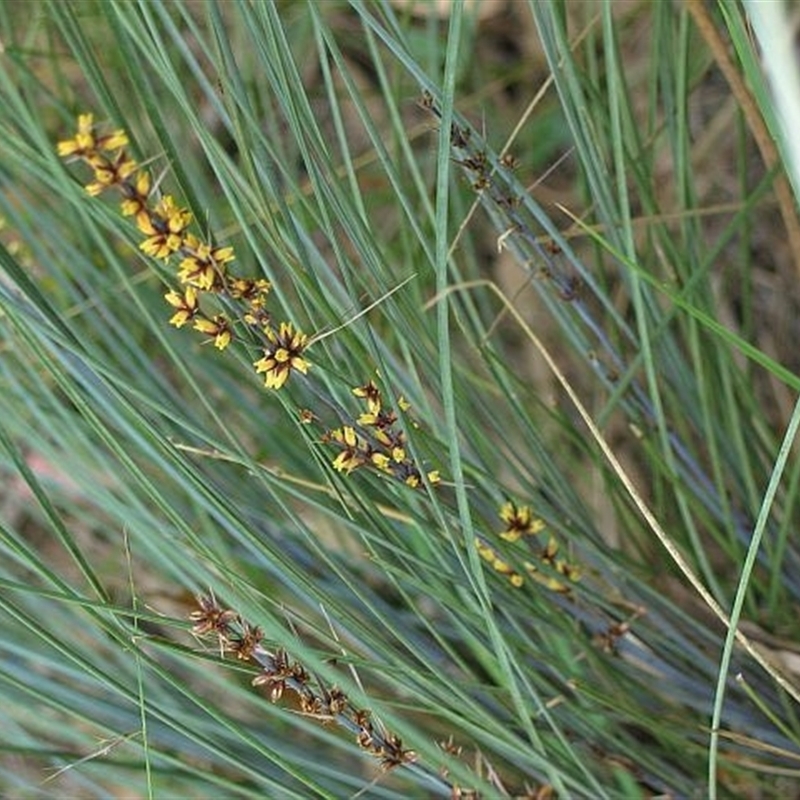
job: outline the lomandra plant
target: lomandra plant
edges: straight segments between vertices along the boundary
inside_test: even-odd
[[[794,230],[779,162],[751,149],[774,121],[745,19],[734,6],[606,5],[514,4],[505,23],[453,3],[445,14],[426,4],[45,3],[2,10],[2,377],[0,439],[7,492],[0,531],[1,765],[3,796],[600,798],[785,796],[797,778],[798,726],[792,659],[797,597],[794,499],[800,473],[788,460],[795,416],[780,447],[797,378],[779,359],[755,286],[765,273],[755,226]],[[521,54],[501,67],[491,44],[500,25]],[[562,186],[558,205],[542,197],[539,175]]]

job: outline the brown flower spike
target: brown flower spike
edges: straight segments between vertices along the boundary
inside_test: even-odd
[[[251,625],[236,612],[220,607],[214,597],[209,595],[198,598],[199,608],[189,615],[194,624],[192,632],[199,637],[216,636],[221,654],[234,654],[237,659],[257,665],[260,670],[251,685],[268,687],[270,700],[274,703],[282,699],[287,690],[296,694],[303,713],[319,718],[323,722],[333,721],[353,734],[359,747],[380,761],[385,770],[416,762],[416,752],[403,748],[400,738],[388,732],[379,732],[371,721],[369,711],[355,707],[342,690],[336,687],[326,687],[317,679],[313,682],[307,670],[300,664],[291,660],[285,650],[278,648],[273,653],[264,646],[262,630]]]

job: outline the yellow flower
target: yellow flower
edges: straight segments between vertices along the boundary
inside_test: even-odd
[[[348,473],[363,464],[363,460],[359,455],[348,450],[344,450],[336,457],[332,463],[333,468],[339,472],[344,471]]]
[[[381,394],[379,389],[373,381],[369,381],[367,384],[354,388],[352,392],[354,396],[365,399],[367,403],[367,407],[370,414],[375,417],[381,412]]]
[[[580,580],[582,575],[582,571],[577,565],[571,564],[563,560],[556,560],[556,570],[571,581],[576,582]]]
[[[83,114],[78,117],[78,130],[73,138],[60,141],[57,145],[57,153],[64,158],[82,158],[96,170],[95,181],[86,188],[91,195],[97,195],[106,187],[119,182],[126,177],[125,170],[127,165],[133,162],[125,154],[123,149],[128,143],[128,138],[125,132],[119,129],[104,135],[95,135],[93,114]],[[118,151],[113,160],[102,153]],[[98,169],[102,170],[101,175],[96,174]],[[110,180],[107,170],[111,169]]]
[[[95,180],[86,186],[87,192],[92,196],[96,196],[107,189],[115,186],[120,188],[124,186],[127,179],[137,168],[136,162],[126,156],[121,150],[113,161],[101,153],[95,153],[85,157],[85,161],[92,167]]]
[[[535,535],[544,529],[545,525],[542,520],[534,517],[529,506],[517,506],[512,502],[506,502],[500,509],[499,516],[506,525],[506,529],[498,535],[505,540],[512,542],[517,540],[523,535]]]
[[[109,134],[98,139],[98,147],[103,150],[108,151],[118,150],[126,146],[129,142],[126,132],[122,129],[118,129]]]
[[[263,308],[272,285],[266,279],[232,278],[227,285],[230,297],[247,301],[252,308]],[[215,259],[218,263],[226,263],[233,258],[233,248],[220,248]],[[230,250],[230,257],[223,261],[219,257]]]
[[[192,234],[185,234],[182,239],[181,246],[181,251],[185,256],[179,267],[178,277],[181,282],[194,286],[204,291],[213,292],[219,292],[223,290],[225,265],[235,259],[232,247],[212,247]],[[255,293],[263,290],[262,284],[268,287],[268,281],[248,281],[244,279],[236,279],[233,283],[238,283],[241,290],[246,283]],[[237,298],[236,292],[231,292],[231,296]]]
[[[135,183],[127,182],[120,187],[124,197],[121,206],[122,216],[135,216],[137,227],[141,231],[148,222],[151,213],[147,205],[150,191],[150,174],[142,169],[137,176]]]
[[[224,349],[229,345],[232,340],[232,332],[229,321],[223,315],[216,315],[212,318],[201,317],[195,320],[193,328],[198,331],[213,337],[215,347],[220,350]]]
[[[176,232],[188,226],[191,221],[192,217],[190,212],[177,206],[175,199],[172,195],[164,194],[158,201],[154,210],[157,215],[169,223],[174,218],[181,220],[185,220],[185,224],[175,225],[169,224],[170,229]]]
[[[265,384],[266,388],[280,389],[286,382],[292,370],[306,374],[310,366],[309,362],[301,356],[308,343],[308,336],[295,329],[291,323],[282,322],[277,332],[271,327],[267,327],[264,332],[269,344],[264,348],[264,356],[254,363],[257,374],[265,373]]]
[[[385,472],[390,472],[390,459],[385,453],[375,452],[370,457],[372,464],[382,471]]]
[[[145,254],[155,258],[163,259],[167,259],[180,248],[181,240],[179,236],[175,235],[167,235],[158,233],[149,237],[138,246]]]
[[[235,260],[234,249],[230,246],[212,248],[211,257],[217,265],[223,265],[232,261]],[[269,284],[266,280],[256,281],[260,288]]]
[[[330,431],[324,436],[325,440],[341,445],[342,449],[332,463],[334,469],[348,473],[364,464],[363,444],[360,440],[354,428],[350,426],[345,426]]]
[[[496,550],[485,542],[480,537],[476,537],[474,541],[478,553],[483,560],[490,564],[495,571],[507,577],[510,582],[514,587],[519,588],[524,584],[524,580],[523,576],[516,572],[511,565],[500,557]]]
[[[551,565],[553,564],[559,549],[558,541],[552,536],[550,536],[546,546],[542,551],[540,555],[542,562]]]
[[[57,152],[60,157],[79,156],[94,151],[95,147],[95,140],[93,134],[93,114],[83,114],[78,117],[78,130],[74,138],[61,141],[57,143]]]
[[[176,313],[170,318],[169,323],[177,328],[181,327],[194,317],[199,308],[198,303],[197,292],[194,287],[189,286],[183,293],[172,291],[168,292],[165,296],[166,301],[176,309]]]
[[[213,291],[218,282],[218,274],[213,263],[209,260],[203,260],[196,256],[188,256],[181,261],[179,266],[178,277],[181,283],[196,287],[204,291]]]
[[[169,195],[164,195],[151,213],[137,214],[137,228],[148,237],[140,245],[141,250],[152,257],[166,259],[181,248],[185,240],[184,232],[192,220],[192,214],[188,210],[177,207],[173,198]]]
[[[354,428],[350,426],[344,426],[334,433],[333,439],[351,448],[356,446],[358,441],[357,435]]]

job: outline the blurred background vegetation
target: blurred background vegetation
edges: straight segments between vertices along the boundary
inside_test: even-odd
[[[737,3],[611,2],[45,2],[0,3],[0,788],[4,797],[415,797],[800,797],[797,496],[800,468],[795,449],[800,236],[788,162],[746,8]],[[88,170],[57,158],[56,143],[74,135],[79,113],[93,113],[102,130],[125,129],[131,155],[194,216],[194,234],[235,249],[234,274],[270,280],[272,312],[311,335],[310,372],[271,392],[252,370],[257,354],[242,335],[222,353],[195,332],[171,328],[163,295],[177,284],[174,264],[141,253],[139,233],[111,195],[87,196]],[[280,699],[252,684],[258,668],[191,634],[190,615],[208,592],[262,632],[265,649],[284,648],[322,695],[339,686],[383,736],[397,735],[414,764],[384,765],[341,721],[301,712],[290,686]],[[354,423],[365,408],[351,390],[373,380],[398,415],[410,460],[442,481],[413,487],[366,468],[340,473],[323,430]],[[507,502],[531,509],[539,531],[511,541],[501,511]]]

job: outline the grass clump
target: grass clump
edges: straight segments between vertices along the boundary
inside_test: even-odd
[[[1,783],[5,797],[125,796],[562,798],[783,796],[797,776],[797,548],[792,538],[799,472],[792,461],[798,364],[792,346],[794,250],[780,246],[796,225],[780,149],[765,156],[761,128],[781,133],[741,8],[671,5],[514,4],[494,16],[489,4],[232,4],[44,2],[0,11],[2,176],[0,464],[6,485],[0,517]]]

